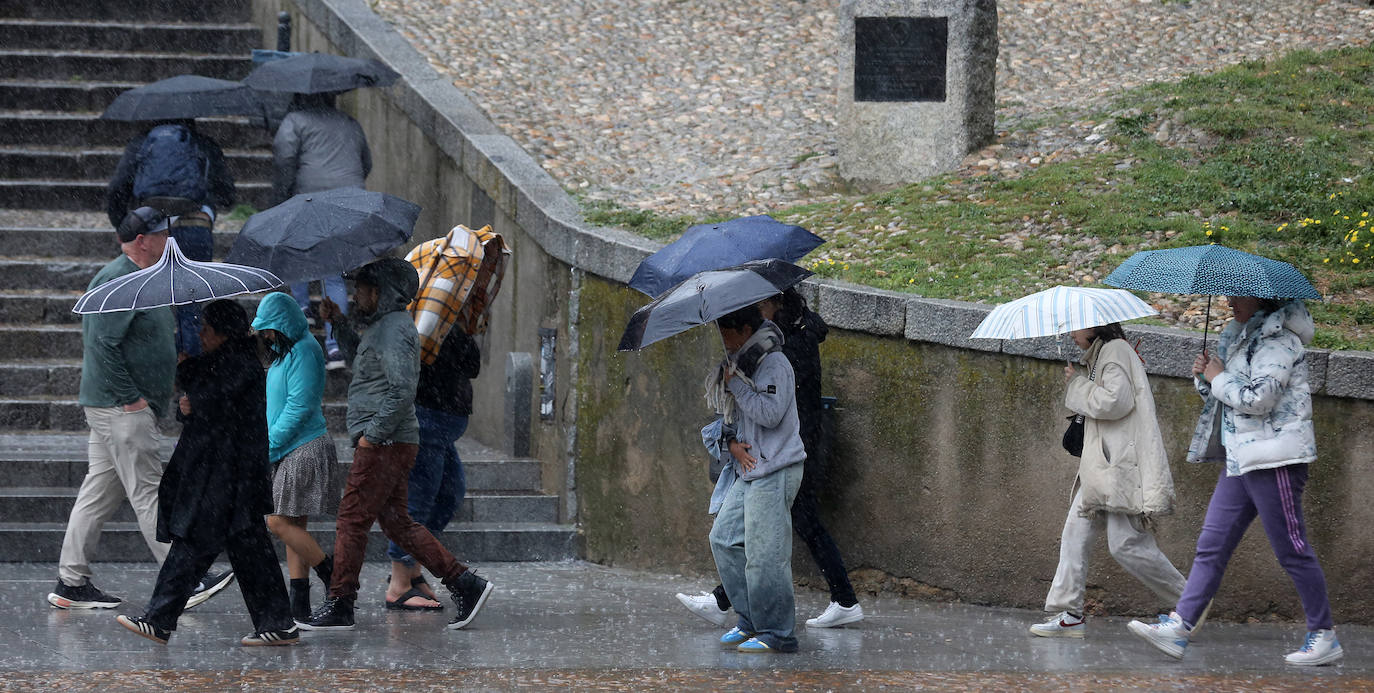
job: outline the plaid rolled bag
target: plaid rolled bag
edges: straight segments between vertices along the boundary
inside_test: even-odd
[[[487,226],[475,231],[458,224],[445,236],[420,244],[407,255],[406,259],[414,265],[422,281],[416,299],[408,306],[420,337],[423,363],[433,363],[448,332],[456,323],[469,334],[478,334],[486,328],[486,311],[499,288],[509,251],[504,247],[504,241]]]

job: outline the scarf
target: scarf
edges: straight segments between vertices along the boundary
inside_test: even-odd
[[[734,378],[740,378],[750,387],[755,386],[751,378],[761,360],[766,354],[780,349],[785,339],[781,331],[772,321],[764,321],[754,333],[734,355],[729,355],[709,373],[704,383],[707,405],[723,418],[725,424],[732,425],[737,419],[735,398],[726,386],[725,375],[728,371]]]

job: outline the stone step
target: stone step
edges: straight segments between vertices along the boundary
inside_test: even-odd
[[[77,359],[36,359],[27,361],[0,361],[0,399],[42,396],[76,398],[79,393],[81,373],[81,361]],[[324,392],[325,401],[341,402],[346,400],[348,385],[351,377],[346,369],[327,371]]]
[[[12,432],[22,430],[69,431],[86,430],[84,411],[73,393],[55,395],[0,396],[0,432]],[[346,431],[346,404],[342,401],[325,401],[323,408],[326,424],[331,431]],[[165,434],[174,436],[180,427],[169,412],[159,424]]]
[[[99,180],[9,180],[0,180],[0,208],[97,211],[105,209],[107,181]],[[236,204],[246,204],[258,209],[270,208],[273,197],[270,183],[236,181]]]
[[[0,81],[0,103],[13,110],[85,112],[101,112],[123,91],[139,86],[136,82],[42,81],[7,79]]]
[[[253,64],[248,54],[230,56],[200,53],[162,53],[158,52],[6,50],[0,50],[0,74],[10,78],[106,81],[152,82],[180,75],[191,74],[226,80],[240,80],[252,72]]]
[[[116,21],[185,22],[247,23],[252,21],[251,2],[244,0],[207,0],[193,3],[182,0],[64,0],[58,3],[51,0],[0,0],[0,17],[18,19],[50,19],[63,20],[80,19]]]
[[[74,21],[63,19],[8,19],[0,19],[0,45],[12,50],[21,49],[143,51],[176,52],[247,55],[262,45],[262,30],[255,25],[244,23],[233,24],[219,23],[214,24],[134,23],[126,21]]]
[[[116,254],[111,252],[106,259],[60,257],[44,258],[23,256],[0,259],[0,288],[11,289],[40,290],[45,289],[67,292],[74,291],[84,292],[92,279]],[[4,181],[0,181],[0,197],[3,197]]]
[[[82,341],[80,325],[23,325],[5,324],[0,326],[0,353],[11,359],[80,359],[82,352]]]
[[[15,249],[23,249],[25,255],[41,258],[61,257],[105,263],[117,256],[120,252],[112,227],[88,228],[0,227],[0,247],[7,248],[11,256],[16,255]],[[224,258],[237,235],[238,223],[221,218],[214,233],[216,258]]]
[[[453,522],[526,522],[557,523],[557,497],[531,493],[519,494],[482,491],[473,491],[468,493],[454,518]],[[30,523],[66,523],[78,492],[77,486],[65,487],[0,487],[0,517]],[[110,519],[115,522],[135,522],[136,518],[130,504],[126,500]]]
[[[113,175],[124,149],[109,148],[99,149],[19,147],[0,147],[0,176],[7,178],[18,178],[48,180],[82,180],[106,183]],[[226,164],[237,183],[270,183],[272,176],[272,153],[265,150],[230,150],[224,152]]]
[[[87,438],[85,432],[75,433],[21,431],[17,433],[0,432],[0,487],[79,487],[86,472]],[[541,469],[539,460],[514,458],[465,438],[458,441],[458,449],[463,462],[468,490],[475,492],[505,492],[525,495],[541,492]],[[335,440],[344,475],[351,463],[353,451],[346,438]],[[164,460],[169,458],[175,442],[174,438],[169,437],[163,440],[161,455]]]
[[[573,525],[530,522],[464,522],[451,524],[436,538],[462,562],[471,563],[506,561],[554,561],[580,558],[583,548],[583,537]],[[0,562],[56,562],[59,558],[66,523],[28,523],[0,522]],[[112,522],[105,524],[98,547],[92,559],[101,562],[146,562],[154,560],[134,522]],[[370,533],[365,560],[374,561],[386,560],[387,543],[379,528],[374,527]],[[333,522],[310,522],[307,529],[322,546],[333,546],[335,538]]]
[[[30,112],[0,110],[0,146],[37,145],[60,147],[116,147],[122,149],[136,136],[144,134],[148,128],[147,123],[104,120],[98,119],[98,113]],[[252,149],[270,151],[272,136],[264,127],[261,120],[242,117],[198,118],[196,124],[197,130],[214,140],[224,149]]]

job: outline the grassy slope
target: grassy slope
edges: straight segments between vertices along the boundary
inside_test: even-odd
[[[1360,47],[1325,53],[1297,52],[1273,61],[1248,63],[1216,73],[1124,92],[1108,111],[1118,114],[1107,133],[1121,150],[1040,166],[1016,178],[947,176],[837,204],[805,206],[774,213],[776,218],[804,225],[830,241],[803,261],[824,276],[930,296],[997,303],[1059,283],[1093,284],[1136,250],[1215,242],[1291,262],[1307,273],[1329,300],[1310,304],[1319,324],[1317,346],[1374,350],[1374,251],[1374,179],[1369,174],[1374,152],[1374,48]],[[687,222],[602,206],[587,215],[593,223],[616,223],[664,239]],[[1176,131],[1201,130],[1205,136],[1162,147],[1151,135],[1164,120]]]

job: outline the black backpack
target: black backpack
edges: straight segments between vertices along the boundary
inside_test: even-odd
[[[136,160],[136,171],[133,188],[134,199],[141,201],[151,197],[178,197],[202,203],[208,198],[208,157],[194,141],[191,131],[183,125],[162,125],[151,129],[140,147]]]

